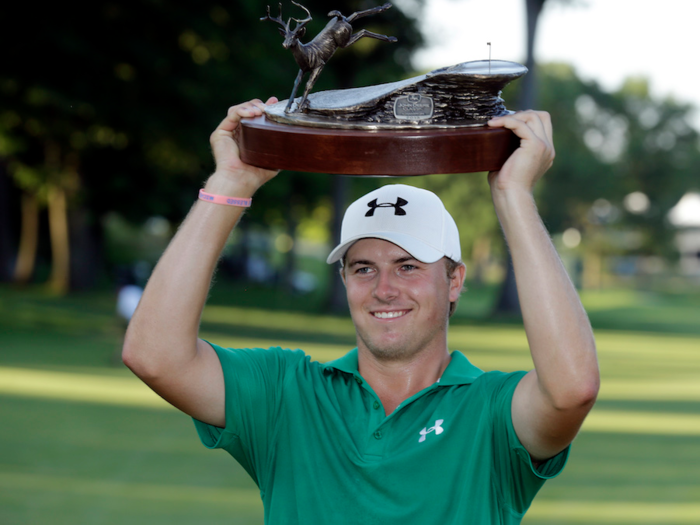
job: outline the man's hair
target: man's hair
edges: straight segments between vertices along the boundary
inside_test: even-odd
[[[445,256],[442,260],[445,261],[446,274],[448,281],[452,278],[457,268],[463,265],[463,263],[449,258]],[[456,310],[459,300],[459,296],[458,299],[454,301],[450,302],[448,318],[452,316]],[[346,268],[345,261],[345,255],[340,260],[340,267],[339,271],[344,277]]]

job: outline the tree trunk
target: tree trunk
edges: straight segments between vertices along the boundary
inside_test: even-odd
[[[15,210],[10,211],[10,183],[5,164],[0,161],[0,282],[8,282],[13,280],[13,276],[12,272],[13,268],[12,229],[11,223]]]
[[[521,313],[519,299],[513,267],[512,258],[508,255],[507,263],[508,265],[504,282],[502,287],[500,296],[495,309],[496,313],[505,314],[517,315]]]
[[[35,265],[38,241],[39,223],[39,208],[36,196],[32,194],[24,193],[21,200],[21,229],[18,254],[14,270],[14,281],[21,284],[27,284],[31,279]]]
[[[522,89],[519,104],[519,109],[523,110],[535,108],[537,103],[537,76],[534,52],[538,20],[545,0],[526,0],[527,30],[527,48],[526,65],[528,72],[522,80]],[[512,260],[508,251],[506,275],[499,298],[495,307],[495,313],[516,315],[521,313],[518,296]]]
[[[491,255],[491,239],[487,236],[477,238],[473,245],[471,259],[473,267],[471,274],[471,278],[470,285],[477,288],[483,286],[485,274]]]
[[[103,263],[101,245],[101,233],[98,227],[92,223],[86,209],[79,207],[72,210],[68,213],[70,256],[70,280],[69,289],[74,290],[84,290],[95,286],[103,269]]]
[[[64,294],[69,290],[70,278],[70,249],[66,197],[65,189],[52,185],[48,193],[48,204],[49,226],[51,243],[52,261],[51,274],[48,283],[49,288],[53,293]]]
[[[292,240],[292,248],[284,254],[284,261],[280,275],[282,287],[289,293],[295,292],[294,283],[294,276],[297,264],[296,259],[296,233],[298,222],[296,207],[298,200],[298,196],[292,193],[288,201],[286,228],[286,233]]]
[[[528,69],[528,73],[523,77],[521,86],[522,90],[518,108],[524,110],[535,108],[537,104],[537,77],[536,64],[534,54],[538,22],[545,0],[526,0],[527,32],[527,36],[526,49],[527,51],[525,64]]]

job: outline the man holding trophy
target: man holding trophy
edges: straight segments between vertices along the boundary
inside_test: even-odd
[[[511,253],[527,337],[535,369],[528,372],[482,372],[459,352],[447,348],[448,321],[461,292],[467,269],[461,261],[458,228],[438,197],[427,191],[403,185],[387,185],[354,202],[346,211],[341,239],[327,261],[340,262],[358,347],[334,362],[314,363],[300,350],[266,349],[226,349],[198,338],[199,324],[217,261],[228,237],[257,189],[278,174],[241,162],[236,137],[242,119],[261,116],[267,103],[255,100],[232,107],[210,138],[217,168],[154,271],[128,329],[123,354],[124,363],[159,395],[194,419],[199,436],[207,447],[227,449],[259,485],[267,524],[388,524],[519,523],[540,487],[564,468],[571,443],[598,395],[599,375],[594,339],[587,316],[542,223],[531,190],[553,162],[552,127],[548,113],[529,111],[497,117],[488,122],[489,127],[510,129],[521,143],[500,170],[488,173],[493,202]]]

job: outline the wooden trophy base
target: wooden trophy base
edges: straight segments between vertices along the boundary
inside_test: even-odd
[[[375,176],[407,176],[449,173],[467,173],[499,170],[519,144],[519,139],[509,130],[502,128],[474,127],[416,130],[353,130],[306,127],[276,123],[262,116],[252,119],[242,119],[237,135],[241,158],[245,163],[262,168],[335,174]]]

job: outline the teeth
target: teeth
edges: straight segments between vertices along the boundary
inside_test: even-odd
[[[373,313],[374,316],[378,318],[385,319],[401,317],[401,316],[405,315],[405,311],[395,311],[391,312],[377,312]]]

